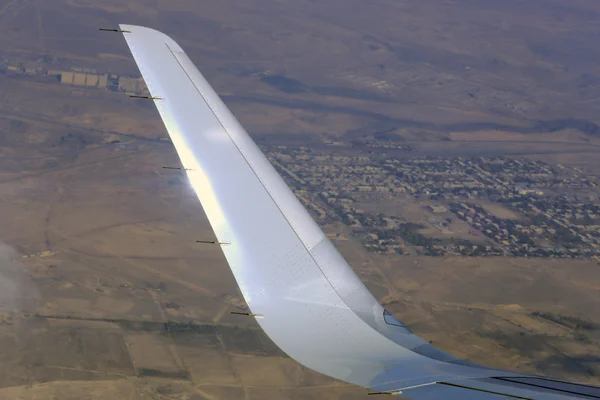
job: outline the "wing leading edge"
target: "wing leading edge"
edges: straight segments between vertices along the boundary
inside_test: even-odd
[[[189,180],[201,203],[218,240],[227,243],[222,250],[247,303],[265,333],[288,355],[307,367],[332,377],[381,392],[398,393],[415,399],[436,398],[459,398],[463,399],[502,396],[521,398],[567,398],[570,394],[516,382],[522,375],[475,366],[442,352],[412,333],[386,313],[323,233],[269,162],[177,43],[158,31],[139,26],[119,25],[147,85],[188,176]]]

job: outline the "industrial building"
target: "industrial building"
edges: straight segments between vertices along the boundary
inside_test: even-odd
[[[140,78],[125,76],[120,76],[116,74],[105,73],[103,74],[93,69],[81,68],[74,68],[69,71],[54,69],[46,69],[32,65],[24,65],[13,60],[4,60],[5,68],[6,72],[20,75],[56,77],[60,84],[84,87],[95,88],[101,88],[121,92],[128,94],[145,95],[149,93],[144,81]]]
[[[98,75],[100,74],[89,74],[78,72],[68,72],[52,71],[55,72],[60,72],[55,75],[60,75],[60,82],[63,84],[67,84],[71,85],[92,87],[103,88],[107,88],[108,78],[107,74]]]

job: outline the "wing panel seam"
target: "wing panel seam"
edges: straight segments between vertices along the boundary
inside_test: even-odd
[[[208,99],[204,96],[179,60],[175,55],[173,50],[169,47],[168,43],[164,43],[181,69],[194,87],[205,103],[209,108],[219,123],[221,127],[244,160],[248,165],[256,177],[286,221],[290,226],[298,238],[303,244],[306,250],[308,251],[306,244],[299,235],[295,225],[291,222],[274,197],[272,193],[250,159],[245,155],[236,142],[231,136],[222,119],[216,111],[215,108]]]
[[[514,383],[515,384],[545,389],[551,392],[555,392],[573,394],[583,397],[598,399],[600,398],[599,396],[577,392],[570,390],[551,387],[546,386],[539,384],[535,384],[533,383],[520,381],[515,379],[511,379],[511,377],[492,377],[491,379]],[[594,388],[593,386],[584,385],[572,384],[568,382],[564,382],[548,379],[556,383],[565,383],[571,385],[575,385]],[[541,379],[536,377],[535,377],[531,379]],[[546,379],[541,378],[542,381]]]

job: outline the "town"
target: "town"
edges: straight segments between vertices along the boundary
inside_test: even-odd
[[[455,255],[572,258],[594,258],[600,262],[600,210],[597,179],[580,169],[525,159],[474,157],[439,158],[405,155],[401,158],[389,156],[385,153],[335,154],[306,147],[275,146],[265,149],[271,161],[308,209],[322,225],[338,221],[351,228],[369,250],[381,253],[416,254],[435,256]],[[411,199],[427,205],[422,211],[435,216],[427,220],[427,224],[442,234],[430,236],[426,225],[408,221],[401,216],[363,210],[356,205],[383,200],[389,201],[395,199]],[[451,227],[457,219],[469,225],[470,239],[455,235]],[[503,209],[512,216],[498,215],[479,204],[483,201],[496,204],[496,209]]]
[[[456,255],[579,258],[593,258],[600,262],[600,192],[597,179],[579,169],[558,164],[552,165],[527,159],[476,157],[461,157],[447,158],[418,156],[410,143],[364,139],[350,146],[342,141],[331,142],[327,151],[308,147],[269,146],[264,149],[271,161],[319,223],[325,225],[338,221],[349,227],[370,251],[386,254],[418,254],[434,256]],[[5,57],[0,64],[0,72],[10,76],[45,80],[75,87],[105,89],[133,95],[148,95],[148,90],[141,78],[71,66],[56,58],[46,57],[34,61]],[[430,215],[422,224],[407,220],[403,215],[394,215],[362,209],[357,204],[376,204],[383,199],[394,202],[409,199],[425,204],[420,213]],[[494,203],[511,214],[511,218],[496,213],[482,205],[482,201]],[[455,230],[457,219],[469,225],[467,236]],[[379,132],[383,139],[388,132]],[[431,235],[431,229],[439,234]]]

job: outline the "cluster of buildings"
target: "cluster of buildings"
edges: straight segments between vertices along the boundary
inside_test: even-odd
[[[431,199],[450,200],[458,198],[488,199],[503,202],[520,195],[544,196],[545,191],[553,192],[568,189],[583,189],[596,188],[598,184],[595,178],[585,174],[581,170],[560,165],[554,167],[539,161],[523,159],[514,159],[482,157],[470,158],[459,157],[446,159],[441,158],[417,157],[405,161],[395,160],[385,160],[382,165],[388,170],[394,173],[400,184],[409,192],[417,196],[426,196]]]
[[[577,202],[564,204],[551,202],[550,211],[539,213],[530,208],[536,200],[524,195],[515,199],[514,208],[521,208],[523,216],[522,220],[503,219],[495,216],[475,204],[461,203],[452,203],[449,208],[461,219],[466,221],[496,243],[503,253],[512,256],[560,258],[593,257],[600,255],[600,206],[591,203],[587,204],[581,203],[581,209],[587,217],[581,219],[564,216],[566,208],[576,207]]]
[[[143,79],[138,77],[123,76],[110,73],[103,73],[93,69],[84,68],[58,69],[45,67],[43,62],[33,63],[24,63],[11,60],[5,60],[0,65],[0,71],[4,70],[6,74],[36,77],[46,77],[54,80],[64,85],[79,87],[98,88],[138,95],[147,95],[148,91]]]
[[[56,76],[60,83],[65,85],[89,87],[101,88],[116,91],[124,92],[128,94],[143,95],[148,94],[147,88],[142,78],[138,78],[106,73],[102,74],[92,70],[79,69],[72,71],[49,71]]]
[[[452,158],[414,157],[401,159],[376,156],[332,154],[319,153],[307,147],[276,146],[267,150],[267,155],[316,218],[323,223],[339,220],[351,227],[369,250],[384,253],[405,253],[409,247],[421,254],[440,256],[446,255],[552,257],[570,258],[595,257],[600,261],[600,199],[597,179],[578,169],[561,165],[553,166],[539,161],[493,157],[456,157]],[[441,233],[454,217],[466,223],[485,240],[474,242],[460,238],[441,239],[423,234],[425,226],[408,223],[397,217],[364,211],[356,204],[376,199],[392,199],[398,196],[409,196],[428,203],[428,212],[436,216],[434,223]],[[516,218],[503,218],[488,211],[476,203],[483,201],[497,203],[514,214]],[[570,192],[585,193],[585,196],[576,197]]]

